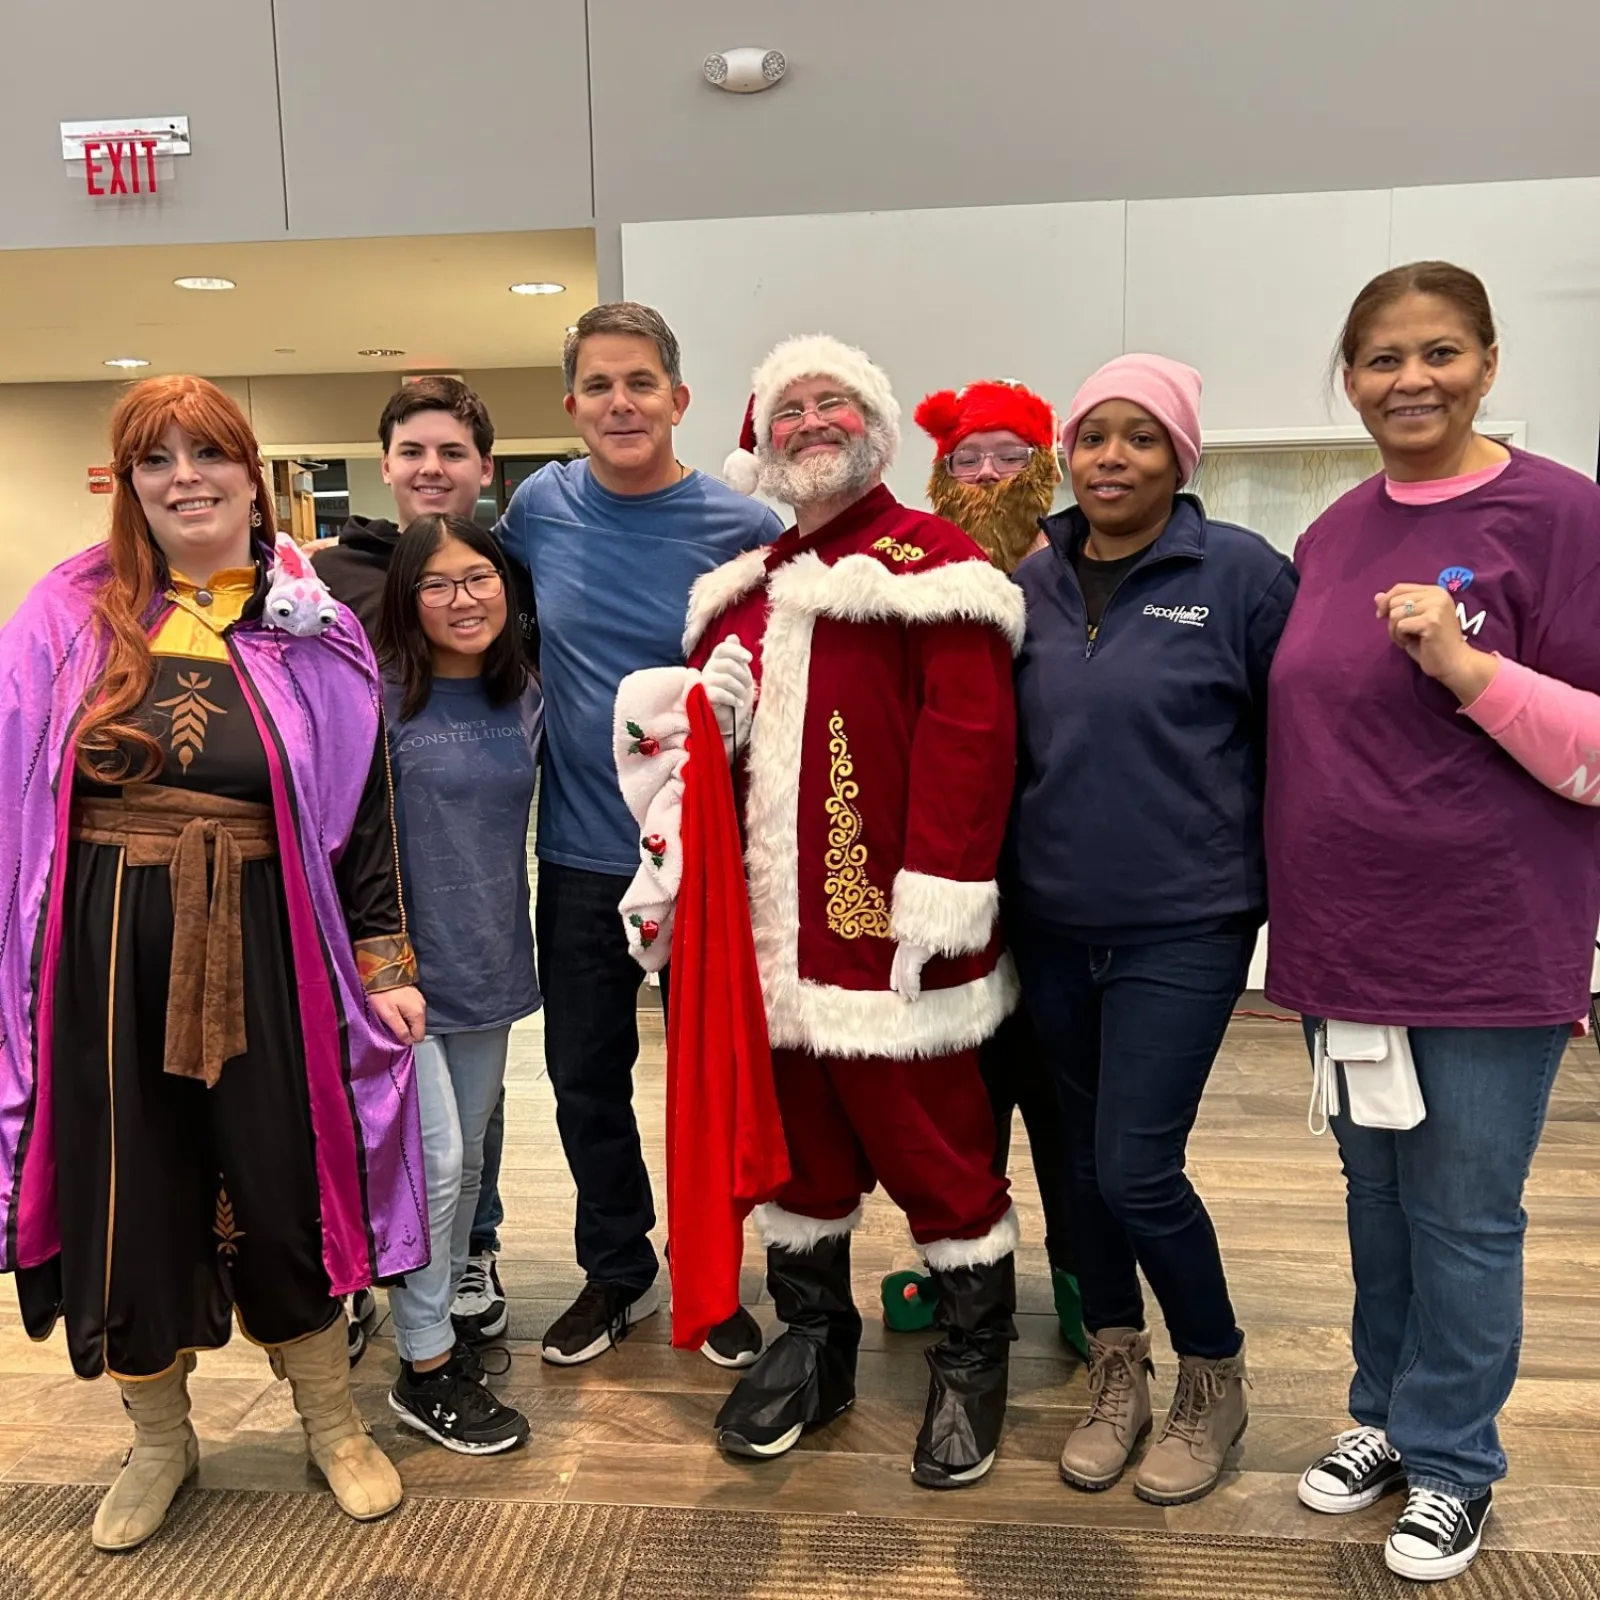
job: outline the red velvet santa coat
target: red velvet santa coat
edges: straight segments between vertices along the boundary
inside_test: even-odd
[[[954,524],[901,505],[881,486],[803,542],[792,530],[769,549],[749,552],[700,579],[692,590],[684,650],[699,667],[719,640],[735,634],[753,653],[759,692],[744,763],[742,791],[751,913],[771,1043],[835,1056],[940,1057],[975,1045],[990,1035],[1017,1002],[1017,979],[998,937],[996,866],[1011,799],[1016,747],[1011,662],[1025,631],[1023,595]],[[920,1000],[910,1004],[888,987],[898,941],[929,947]]]

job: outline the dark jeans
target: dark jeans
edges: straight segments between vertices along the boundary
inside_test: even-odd
[[[1356,1369],[1350,1392],[1350,1414],[1361,1424],[1383,1428],[1404,1463],[1409,1485],[1466,1497],[1488,1487],[1507,1472],[1495,1421],[1515,1381],[1522,1336],[1523,1296],[1524,1188],[1571,1028],[1410,1028],[1409,1038],[1425,1109],[1424,1121],[1404,1132],[1360,1127],[1343,1114],[1332,1119],[1347,1183],[1347,1214],[1356,1294],[1351,1330]],[[1341,1106],[1347,1093],[1340,1068]],[[1306,1020],[1308,1041],[1317,1023]]]
[[[1179,1355],[1221,1360],[1237,1353],[1241,1344],[1212,1222],[1185,1173],[1186,1145],[1208,1077],[1248,971],[1256,934],[1219,933],[1120,947],[1088,946],[1034,925],[1018,927],[1013,943],[1027,1008],[1051,1059],[1061,1097],[1073,1198],[1073,1239],[1086,1328],[1143,1327],[1144,1311],[1137,1270],[1141,1267],[1159,1303]]]
[[[575,1237],[577,1261],[590,1281],[645,1287],[654,1280],[659,1265],[648,1235],[656,1220],[632,1102],[634,1064],[638,1054],[637,1004],[642,974],[627,947],[617,907],[630,879],[541,862],[538,875],[536,929],[540,982],[544,997],[544,1044],[547,1069],[555,1095],[557,1126],[577,1192]]]
[[[995,1171],[1003,1175],[1008,1171],[1014,1112],[1021,1111],[1044,1213],[1046,1254],[1052,1271],[1075,1273],[1070,1232],[1071,1203],[1061,1111],[1050,1061],[1026,1012],[1019,1007],[979,1049],[979,1063],[995,1118]]]
[[[473,1220],[469,1252],[473,1256],[500,1252],[498,1229],[504,1220],[504,1211],[498,1188],[498,1181],[503,1149],[505,1118],[505,1092],[503,1086],[498,1101],[489,1121],[483,1141],[483,1166],[480,1192]]]

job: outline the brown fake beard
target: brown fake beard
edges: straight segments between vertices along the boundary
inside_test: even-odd
[[[927,491],[934,512],[960,527],[1003,573],[1010,574],[1031,551],[1040,532],[1038,522],[1050,509],[1058,476],[1053,452],[1035,449],[1027,468],[1009,480],[989,485],[965,484],[951,476],[944,458],[936,460]]]

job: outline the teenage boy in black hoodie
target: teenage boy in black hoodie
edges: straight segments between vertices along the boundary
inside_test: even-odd
[[[402,529],[424,514],[443,514],[472,519],[481,490],[492,480],[493,424],[480,398],[457,378],[430,375],[402,388],[389,399],[379,420],[383,478],[394,495],[398,521],[350,517],[335,544],[313,552],[311,563],[333,594],[354,612],[374,644],[385,580]],[[470,1341],[497,1337],[507,1325],[507,1307],[494,1262],[499,1249],[497,1231],[503,1212],[497,1185],[504,1129],[504,1094],[486,1132],[482,1187],[473,1226],[468,1269],[451,1310],[458,1335]],[[522,639],[530,662],[537,664],[538,645],[531,582],[519,562],[510,562]],[[375,1307],[369,1291],[355,1297],[350,1324],[350,1360],[358,1360],[365,1347],[365,1325]]]
[[[396,501],[397,521],[350,516],[336,544],[313,552],[313,566],[335,596],[353,611],[374,642],[383,586],[401,530],[422,514],[447,514],[472,519],[481,490],[492,481],[494,429],[489,414],[478,396],[456,377],[428,376],[404,387],[390,397],[379,420],[383,476]],[[521,633],[530,661],[537,662],[537,639],[531,583],[519,563],[511,562]]]

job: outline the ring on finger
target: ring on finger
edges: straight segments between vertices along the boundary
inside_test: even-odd
[[[1404,615],[1409,617],[1415,614],[1415,605],[1413,601],[1407,600],[1404,604]]]

